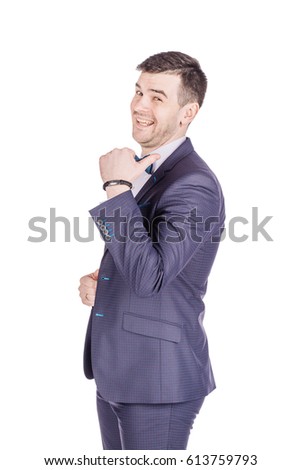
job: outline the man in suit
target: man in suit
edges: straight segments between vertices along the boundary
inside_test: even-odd
[[[136,68],[141,72],[131,106],[133,137],[141,145],[141,158],[137,157],[131,148],[115,149],[100,158],[100,172],[108,199],[90,211],[105,243],[105,249],[99,270],[81,278],[79,290],[83,303],[92,307],[85,343],[84,368],[87,378],[95,378],[97,389],[97,407],[104,449],[186,449],[190,431],[205,398],[215,387],[208,351],[207,338],[203,327],[204,309],[203,297],[206,291],[208,278],[218,247],[225,217],[223,196],[218,180],[208,166],[196,153],[186,132],[202,104],[206,90],[207,80],[197,60],[181,52],[165,52],[151,56]]]

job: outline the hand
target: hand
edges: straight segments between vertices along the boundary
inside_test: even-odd
[[[91,307],[94,306],[96,290],[99,270],[98,268],[95,272],[84,276],[80,279],[79,294],[81,298],[83,304],[84,304]]]
[[[115,148],[115,149],[99,158],[99,165],[101,177],[104,182],[117,179],[121,179],[132,182],[140,176],[144,172],[146,168],[160,158],[160,154],[152,154],[138,162],[134,159],[135,154],[134,151],[128,148],[119,149]]]

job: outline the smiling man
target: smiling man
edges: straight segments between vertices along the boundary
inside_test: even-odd
[[[144,72],[141,75],[136,85],[136,93],[131,105],[133,124],[133,137],[142,146],[142,152],[150,152],[162,145],[177,139],[185,135],[185,127],[183,119],[190,118],[190,121],[196,114],[199,107],[198,103],[190,103],[189,107],[180,107],[178,96],[181,85],[181,79],[179,75],[156,74]],[[181,121],[183,125],[178,125]]]
[[[203,299],[206,292],[208,279],[218,247],[225,217],[223,196],[218,180],[205,162],[198,156],[186,134],[188,127],[197,114],[205,96],[207,80],[197,60],[181,52],[163,52],[150,57],[137,67],[140,72],[131,106],[133,137],[142,149],[140,159],[131,148],[115,149],[100,158],[99,163],[101,176],[108,200],[90,211],[105,243],[105,251],[98,270],[81,278],[79,289],[82,302],[92,307],[85,343],[84,366],[86,377],[95,379],[97,390],[97,407],[103,445],[103,449],[186,449],[191,428],[205,398],[215,387],[209,356],[207,339],[203,325],[205,309]]]

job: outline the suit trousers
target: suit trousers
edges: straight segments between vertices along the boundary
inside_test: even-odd
[[[193,426],[194,420],[201,408],[204,401],[204,397],[195,400],[177,403],[157,404],[145,404],[123,403],[108,402],[102,398],[97,390],[97,409],[103,446],[103,450],[167,450],[171,449],[184,450],[186,449],[190,432]]]

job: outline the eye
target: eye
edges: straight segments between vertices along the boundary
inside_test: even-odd
[[[157,96],[155,96],[154,99],[154,101],[158,101],[162,102],[162,99]]]
[[[141,96],[142,96],[142,92],[140,90],[136,90],[136,95]]]

